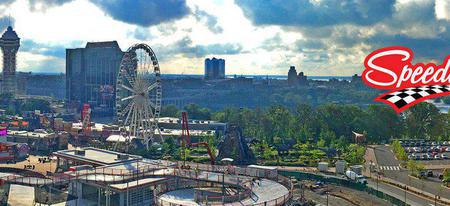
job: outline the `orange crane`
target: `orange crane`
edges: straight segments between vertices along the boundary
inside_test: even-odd
[[[196,147],[203,146],[207,148],[207,151],[210,158],[211,164],[212,165],[216,164],[215,163],[215,158],[211,150],[211,148],[208,142],[201,142],[191,143],[190,138],[189,128],[188,123],[187,112],[182,112],[182,136],[181,134],[182,142],[182,149],[184,156],[184,162],[186,158],[185,156],[184,147]]]

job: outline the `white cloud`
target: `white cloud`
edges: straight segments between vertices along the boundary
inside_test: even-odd
[[[436,18],[439,19],[450,20],[450,2],[447,0],[436,0],[435,6]]]
[[[59,6],[53,5],[40,10],[43,5],[35,5],[35,9],[30,9],[29,0],[16,0],[13,4],[0,5],[0,17],[11,14],[15,21],[14,28],[24,43],[27,39],[36,43],[36,46],[47,45],[49,49],[59,46],[68,48],[83,47],[87,41],[102,41],[117,40],[123,50],[138,42],[148,43],[156,52],[163,73],[188,73],[203,74],[203,56],[188,54],[186,52],[196,52],[195,48],[211,45],[238,45],[241,53],[216,56],[226,59],[227,74],[286,74],[289,65],[296,65],[299,71],[304,71],[308,75],[350,75],[362,71],[361,63],[367,51],[372,49],[373,44],[363,41],[381,34],[391,37],[403,34],[409,38],[420,38],[431,39],[447,34],[448,24],[429,23],[417,14],[413,15],[407,12],[416,10],[418,5],[429,5],[435,1],[434,8],[436,17],[441,23],[450,20],[450,4],[447,0],[397,0],[393,15],[372,25],[338,24],[319,27],[306,27],[287,25],[256,25],[244,15],[243,10],[232,0],[211,0],[205,1],[187,0],[187,5],[191,11],[201,10],[206,12],[216,20],[222,32],[213,32],[205,21],[195,17],[193,12],[183,18],[147,27],[130,24],[114,19],[88,0],[74,0]],[[43,71],[51,69],[59,72],[64,70],[64,58],[44,55],[50,51],[43,49],[33,49],[33,53],[21,51],[18,60],[18,69],[24,71]],[[186,38],[190,39],[188,48],[173,49],[167,48]],[[410,24],[403,21],[415,21]],[[304,43],[299,45],[300,39]],[[414,18],[421,21],[417,23]]]

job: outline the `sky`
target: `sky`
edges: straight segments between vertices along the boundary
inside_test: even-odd
[[[156,52],[163,74],[203,74],[204,59],[208,57],[218,57],[226,59],[226,74],[286,75],[290,65],[296,66],[298,72],[303,71],[310,76],[347,76],[363,73],[363,59],[372,51],[381,47],[398,45],[410,47],[414,52],[416,61],[441,63],[446,56],[450,54],[450,0],[283,0],[89,0],[0,0],[0,31],[5,30],[10,21],[21,39],[21,45],[18,55],[17,71],[48,72],[65,72],[65,48],[84,47],[89,41],[104,41],[117,40],[122,50],[136,43],[146,43]]]

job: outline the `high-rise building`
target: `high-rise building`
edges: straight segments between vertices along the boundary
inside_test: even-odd
[[[14,95],[16,94],[16,89],[17,85],[16,80],[16,55],[20,46],[20,39],[16,33],[11,26],[8,26],[6,31],[5,31],[0,39],[0,45],[3,55],[3,70],[2,89],[2,93],[10,93]]]
[[[308,85],[307,77],[303,72],[299,72],[297,76],[297,70],[296,72],[295,66],[290,66],[290,68],[288,74],[288,85],[291,86],[303,86]]]
[[[106,42],[88,42],[85,48],[66,49],[66,97],[68,104],[80,110],[83,104],[90,104],[93,113],[108,115],[112,115],[114,110],[115,102],[115,87],[116,79],[124,52],[123,53],[116,41],[110,41]]]
[[[288,85],[293,86],[297,85],[298,83],[297,74],[297,70],[296,72],[295,66],[290,66],[290,68],[288,74]]]
[[[205,79],[210,79],[208,80],[215,79],[224,79],[225,77],[225,60],[223,59],[218,59],[214,57],[211,59],[209,58],[205,59]]]

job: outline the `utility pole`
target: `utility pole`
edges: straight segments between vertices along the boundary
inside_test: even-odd
[[[404,205],[406,206],[407,205],[406,202],[407,197],[406,199],[407,195],[407,186],[405,183],[405,189],[404,187],[405,191],[404,195],[405,193],[404,200]]]

